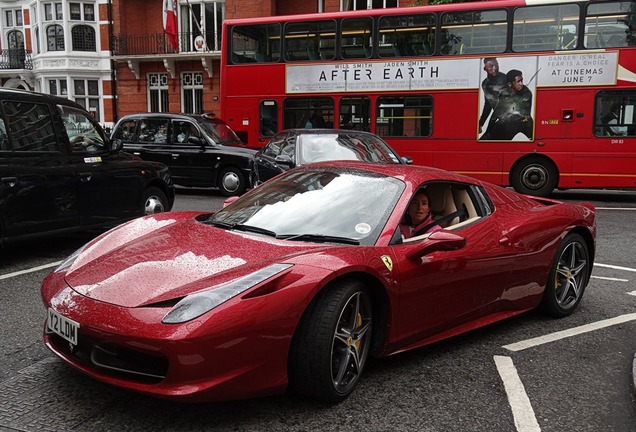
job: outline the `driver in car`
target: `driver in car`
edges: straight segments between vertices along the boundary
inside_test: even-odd
[[[431,214],[430,205],[430,198],[425,190],[420,190],[416,192],[408,206],[407,211],[400,226],[401,235],[404,239],[423,234],[427,232],[434,232],[442,229],[441,225],[435,224]]]

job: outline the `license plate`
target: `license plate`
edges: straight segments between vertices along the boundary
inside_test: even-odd
[[[61,315],[49,307],[48,311],[47,324],[47,329],[63,338],[72,344],[77,346],[78,340],[78,332],[80,324]]]

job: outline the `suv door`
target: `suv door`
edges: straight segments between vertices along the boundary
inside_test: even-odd
[[[79,220],[79,207],[77,182],[74,169],[69,160],[65,145],[58,141],[50,104],[31,100],[3,100],[1,105],[3,117],[1,128],[8,139],[3,138],[0,150],[0,211],[3,236],[10,237],[38,233],[76,226]]]

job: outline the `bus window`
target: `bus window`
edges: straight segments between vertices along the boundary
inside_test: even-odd
[[[340,108],[339,106],[340,117],[339,128],[344,129],[349,129],[369,131],[370,129],[370,113],[371,101],[369,97],[344,97],[340,99]]]
[[[587,7],[585,22],[585,37],[584,44],[586,48],[613,48],[631,46],[636,45],[636,10],[631,9],[635,6],[631,1],[609,2],[591,4]]]
[[[287,23],[284,29],[285,61],[300,61],[333,59],[335,52],[335,35],[336,23],[332,20],[326,21],[294,22]]]
[[[333,127],[334,109],[334,100],[330,97],[321,97],[317,98],[287,98],[284,100],[283,115],[283,123],[285,129],[294,128],[315,127]]]
[[[595,122],[594,133],[598,136],[636,136],[636,120],[635,116],[636,98],[636,91],[632,90],[622,90],[620,91],[604,91],[597,93],[595,107]]]
[[[507,26],[507,10],[490,10],[484,11],[446,13],[442,16],[441,37],[441,55],[457,55],[487,53],[497,53],[504,52],[506,48]]]
[[[435,16],[432,14],[415,14],[411,15],[384,16],[379,19],[379,57],[423,56],[429,56],[434,53],[435,45]]]
[[[526,7],[521,7],[515,10],[513,21],[513,36],[512,45],[513,51],[519,52],[536,51],[567,50],[576,48],[578,43],[575,36],[578,34],[579,6],[575,4]]]
[[[379,97],[377,100],[376,134],[385,137],[427,137],[431,135],[432,131],[432,117],[433,113],[432,106],[433,100],[430,95],[402,97],[404,96],[389,96]]]
[[[249,63],[278,62],[280,59],[280,24],[266,24],[264,25],[254,25],[236,26],[232,28],[231,45],[231,58],[228,60],[232,63]]]
[[[372,40],[373,22],[371,18],[357,18],[355,19],[343,19],[341,25],[341,52],[342,58],[369,58],[372,56],[373,44]]]
[[[265,100],[260,102],[260,112],[259,116],[260,120],[260,134],[263,136],[272,136],[278,132],[278,111],[277,102],[273,100]]]

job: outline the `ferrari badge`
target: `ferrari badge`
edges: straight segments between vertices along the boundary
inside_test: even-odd
[[[382,255],[381,258],[388,270],[391,272],[393,268],[393,264],[391,259],[390,256],[386,255]]]

